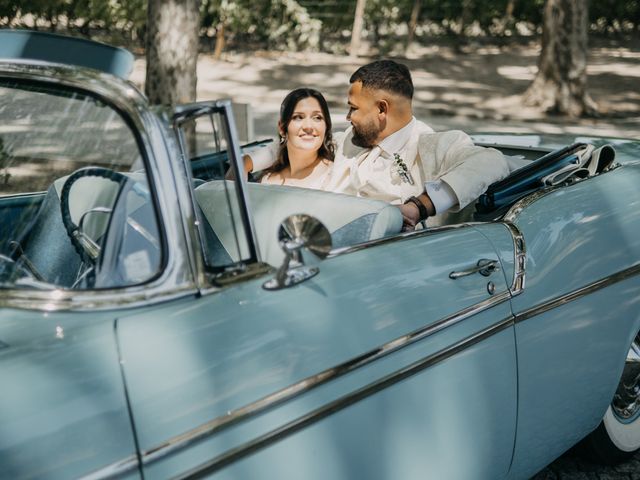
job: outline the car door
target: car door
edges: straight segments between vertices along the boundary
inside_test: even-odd
[[[491,296],[487,290],[488,279],[478,274],[452,280],[449,272],[475,265],[478,259],[498,257],[480,228],[469,227],[408,238],[324,260],[316,277],[293,288],[276,291],[262,289],[264,278],[246,281],[206,295],[196,301],[181,302],[118,320],[118,332],[131,406],[146,478],[166,478],[199,468],[230,478],[499,478],[507,473],[514,441],[516,410],[516,361],[507,287],[502,271],[491,276],[497,290]]]
[[[483,225],[427,231],[344,249],[318,265],[320,274],[294,287],[268,292],[262,284],[271,277],[256,260],[250,224],[237,225],[240,261],[228,266],[211,264],[211,257],[203,253],[199,261],[207,272],[217,272],[218,284],[203,284],[201,298],[177,301],[118,319],[117,332],[133,421],[145,478],[191,477],[250,478],[498,478],[507,474],[514,444],[516,415],[516,360],[509,290],[516,276],[514,232],[503,225]],[[499,268],[482,276],[476,267],[481,259],[492,259]],[[228,195],[229,202],[243,203],[242,196]]]

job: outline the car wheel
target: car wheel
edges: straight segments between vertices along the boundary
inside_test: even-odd
[[[591,454],[603,463],[614,464],[627,460],[640,450],[640,332],[635,338],[629,350],[622,375],[613,399],[605,414],[601,423],[598,427],[585,441],[586,452]]]

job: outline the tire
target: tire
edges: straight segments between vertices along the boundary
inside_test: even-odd
[[[622,376],[611,404],[608,408],[598,428],[584,440],[585,453],[601,463],[612,465],[623,462],[634,456],[640,449],[640,332],[630,347]]]

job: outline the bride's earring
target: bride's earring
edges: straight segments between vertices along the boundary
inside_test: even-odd
[[[285,134],[280,136],[280,144],[282,145],[286,144],[287,140],[287,135],[285,132]]]

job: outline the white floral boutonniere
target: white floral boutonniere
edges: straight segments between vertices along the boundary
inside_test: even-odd
[[[398,179],[402,181],[411,185],[414,185],[414,181],[411,175],[408,170],[407,166],[403,159],[396,152],[394,155],[394,160],[392,170],[392,180],[396,180]],[[392,183],[398,183],[397,180]]]

